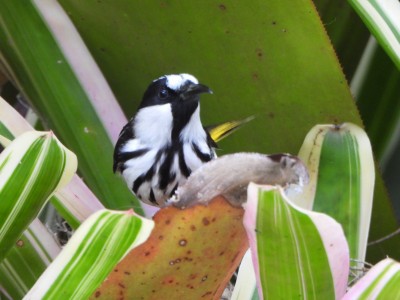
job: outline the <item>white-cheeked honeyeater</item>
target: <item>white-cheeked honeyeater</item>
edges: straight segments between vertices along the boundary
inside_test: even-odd
[[[194,76],[187,74],[162,76],[151,83],[144,94],[136,114],[123,128],[115,147],[113,171],[121,173],[128,185],[139,199],[148,204],[159,206],[163,206],[168,198],[172,196],[179,185],[183,184],[191,173],[205,163],[216,158],[215,148],[216,144],[202,124],[200,118],[200,95],[204,93],[212,93],[208,87],[199,83]]]

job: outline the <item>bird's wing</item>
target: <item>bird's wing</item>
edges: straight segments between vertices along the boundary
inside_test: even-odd
[[[254,119],[254,115],[246,118],[238,120],[229,121],[214,125],[208,126],[205,127],[206,131],[210,134],[211,139],[215,142],[217,142],[228,136],[230,134],[245,124]]]
[[[123,128],[120,133],[118,140],[115,146],[114,152],[114,156],[113,171],[114,173],[120,169],[122,165],[121,164],[125,161],[122,157],[123,153],[122,154],[121,149],[126,143],[128,141],[135,138],[135,136],[133,126],[133,119],[131,119]]]

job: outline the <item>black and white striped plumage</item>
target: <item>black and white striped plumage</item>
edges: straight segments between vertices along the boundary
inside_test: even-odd
[[[163,206],[168,198],[172,196],[178,186],[182,184],[190,174],[204,163],[216,157],[215,150],[216,145],[202,125],[200,115],[199,94],[212,92],[209,88],[199,83],[196,78],[188,74],[180,74],[178,75],[167,75],[154,80],[146,91],[136,114],[122,130],[116,145],[114,153],[114,172],[119,171],[125,179],[128,185],[141,201],[153,205]]]

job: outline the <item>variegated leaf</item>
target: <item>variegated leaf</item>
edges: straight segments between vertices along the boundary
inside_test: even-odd
[[[310,184],[304,188],[304,192],[290,197],[297,205],[330,215],[342,225],[349,244],[351,257],[363,261],[365,257],[371,216],[375,178],[375,168],[370,141],[363,129],[353,124],[345,123],[341,125],[317,125],[308,133],[298,155],[308,167],[310,178]]]
[[[21,299],[26,294],[46,268],[61,250],[59,245],[55,241],[53,237],[45,226],[36,218],[23,234],[8,253],[6,257],[0,264],[0,285],[12,299]]]
[[[400,69],[400,2],[397,0],[350,0],[349,2],[360,16],[364,22],[369,28],[381,45],[392,59],[394,62],[398,69]]]
[[[347,243],[340,225],[330,217],[323,214],[305,210],[295,205],[288,200],[280,187],[262,186],[250,184],[248,190],[248,201],[245,206],[244,224],[248,235],[257,280],[260,299],[337,299],[343,296],[346,290],[349,267],[349,253]]]
[[[388,258],[380,262],[368,271],[367,274],[350,289],[343,299],[344,300],[369,299],[400,299],[400,263]]]
[[[74,175],[70,182],[62,189],[59,190],[50,200],[57,210],[68,222],[71,227],[76,228],[89,216],[96,211],[105,208],[78,175]],[[1,135],[10,140],[24,133],[33,129],[26,120],[3,99],[0,96],[0,144],[6,143],[5,138],[1,139]]]
[[[52,132],[40,132],[32,131],[24,134],[13,141],[0,155],[0,214],[2,217],[0,220],[0,261],[4,258],[6,254],[28,226],[37,215],[51,195],[59,188],[65,186],[71,178],[75,171],[77,166],[77,161],[75,155],[67,149],[57,140]]]
[[[117,263],[132,249],[146,241],[154,226],[153,221],[141,217],[130,211],[124,212],[120,212],[105,210],[101,210],[90,217],[80,226],[66,246],[60,254],[47,269],[24,299],[87,299],[103,281]]]

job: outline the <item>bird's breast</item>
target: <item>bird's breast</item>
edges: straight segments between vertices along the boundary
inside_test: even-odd
[[[213,149],[208,146],[206,141],[199,141],[187,143],[169,144],[159,148],[150,148],[142,143],[137,142],[132,144],[137,144],[148,150],[140,155],[128,160],[124,164],[124,169],[122,174],[128,184],[135,194],[144,202],[154,205],[163,205],[166,200],[171,197],[178,185],[183,184],[191,173],[198,168],[204,163],[214,158],[215,154]]]

